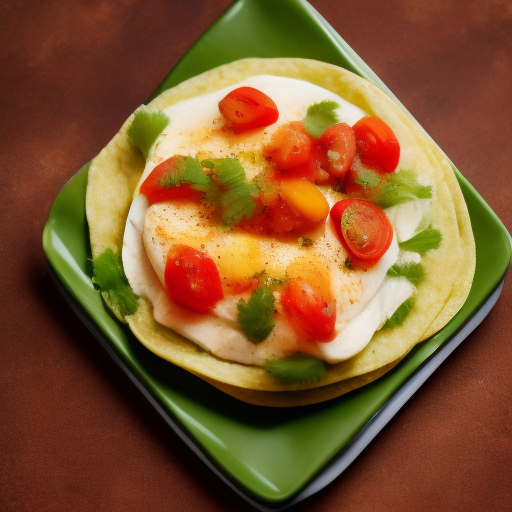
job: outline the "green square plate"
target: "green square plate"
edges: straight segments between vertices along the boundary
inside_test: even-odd
[[[230,486],[261,511],[285,508],[322,488],[345,469],[437,367],[480,322],[498,298],[511,255],[510,237],[500,221],[466,180],[454,169],[468,205],[477,246],[477,266],[473,287],[463,308],[442,331],[419,345],[396,367],[379,380],[357,391],[322,404],[292,409],[260,408],[240,402],[224,394],[188,373],[158,358],[148,351],[119,323],[108,313],[91,282],[90,251],[85,212],[85,195],[88,168],[87,164],[66,185],[55,200],[43,233],[43,246],[61,289],[76,311],[117,363],[191,449]],[[154,95],[210,68],[245,57],[303,57],[325,61],[349,69],[376,84],[392,95],[378,78],[314,9],[303,0],[238,0],[204,34],[156,89]],[[301,34],[300,45],[295,36]]]

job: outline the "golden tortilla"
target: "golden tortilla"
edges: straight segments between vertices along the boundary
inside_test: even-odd
[[[439,249],[430,251],[421,258],[426,276],[417,293],[415,306],[402,326],[378,331],[366,348],[349,360],[328,366],[327,374],[320,382],[302,385],[280,384],[263,368],[221,360],[175,332],[157,323],[153,318],[151,304],[144,298],[140,298],[137,312],[126,319],[135,336],[149,349],[163,358],[195,374],[226,392],[249,403],[274,406],[294,406],[320,402],[340,395],[371,382],[393,367],[418,343],[441,329],[464,304],[471,286],[475,265],[475,249],[468,211],[449,161],[419,126],[382,91],[367,81],[344,69],[321,62],[302,59],[244,59],[212,70],[191,79],[163,93],[148,105],[156,109],[163,109],[182,100],[229,86],[253,75],[267,74],[305,80],[329,90],[373,115],[381,118],[392,128],[401,144],[401,167],[412,169],[419,175],[426,175],[435,186],[435,197],[430,209],[431,225],[442,232],[443,242]],[[126,218],[146,161],[127,138],[127,130],[132,120],[131,116],[115,137],[90,165],[86,204],[93,258],[109,247],[115,252],[121,252]]]

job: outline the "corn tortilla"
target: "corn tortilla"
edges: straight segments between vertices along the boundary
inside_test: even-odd
[[[475,251],[468,211],[449,161],[425,133],[382,91],[367,81],[344,69],[321,62],[302,59],[246,59],[219,67],[188,80],[158,96],[148,105],[156,109],[163,109],[182,100],[226,87],[254,75],[266,74],[301,79],[329,90],[373,115],[381,118],[391,127],[400,142],[402,167],[412,169],[435,184],[435,198],[430,207],[430,218],[433,226],[442,232],[443,241],[439,249],[430,251],[421,258],[426,277],[418,290],[415,306],[402,326],[378,331],[366,348],[350,359],[328,367],[327,374],[318,382],[307,384],[283,384],[278,382],[263,368],[222,360],[201,349],[194,343],[154,321],[151,304],[144,297],[140,297],[138,311],[126,319],[135,336],[149,349],[161,357],[195,374],[228,393],[245,401],[261,405],[290,406],[310,404],[338,396],[375,380],[391,368],[409,352],[414,345],[441,329],[463,305],[471,286],[475,264]],[[133,120],[130,116],[120,131],[91,164],[87,192],[86,207],[93,258],[109,247],[115,252],[121,252],[126,218],[145,164],[142,154],[128,141],[127,130]]]

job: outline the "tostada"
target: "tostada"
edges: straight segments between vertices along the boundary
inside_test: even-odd
[[[468,212],[448,159],[398,105],[371,83],[344,69],[321,62],[301,59],[246,59],[216,68],[169,89],[133,114],[106,148],[92,161],[89,172],[86,203],[94,268],[94,281],[111,310],[148,349],[228,393],[250,403],[272,406],[305,405],[333,398],[373,381],[397,364],[413,346],[441,329],[461,307],[470,291],[475,265],[475,249]]]

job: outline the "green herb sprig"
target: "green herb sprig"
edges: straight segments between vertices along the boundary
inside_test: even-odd
[[[134,145],[140,149],[147,160],[151,148],[157,139],[170,122],[170,118],[162,111],[156,111],[144,105],[143,105],[135,111],[133,120],[128,130],[127,134],[129,139]]]
[[[423,255],[430,250],[439,248],[442,242],[442,233],[430,225],[425,229],[408,240],[399,243],[399,247],[401,250],[415,252]]]
[[[410,297],[401,304],[390,318],[386,322],[384,325],[385,328],[391,328],[396,327],[402,325],[414,306],[415,302],[414,297]]]
[[[265,367],[270,374],[278,381],[287,384],[308,384],[316,382],[322,379],[325,375],[327,371],[325,363],[319,359],[315,357],[302,354],[298,354],[284,358],[269,360],[265,363]]]
[[[98,286],[106,303],[119,313],[120,319],[124,322],[126,316],[133,315],[137,310],[139,297],[132,290],[126,278],[123,267],[120,254],[108,248],[100,255],[93,259],[94,276],[92,280],[94,284]]]
[[[337,102],[330,100],[325,100],[319,103],[316,103],[308,107],[306,115],[303,119],[302,123],[306,131],[314,138],[319,138],[323,133],[327,129],[339,122],[339,117],[335,111],[339,108],[339,104]]]
[[[389,268],[386,275],[391,278],[404,277],[408,279],[415,287],[419,286],[423,281],[425,277],[425,272],[423,266],[419,263],[408,263],[400,265],[394,265]]]

